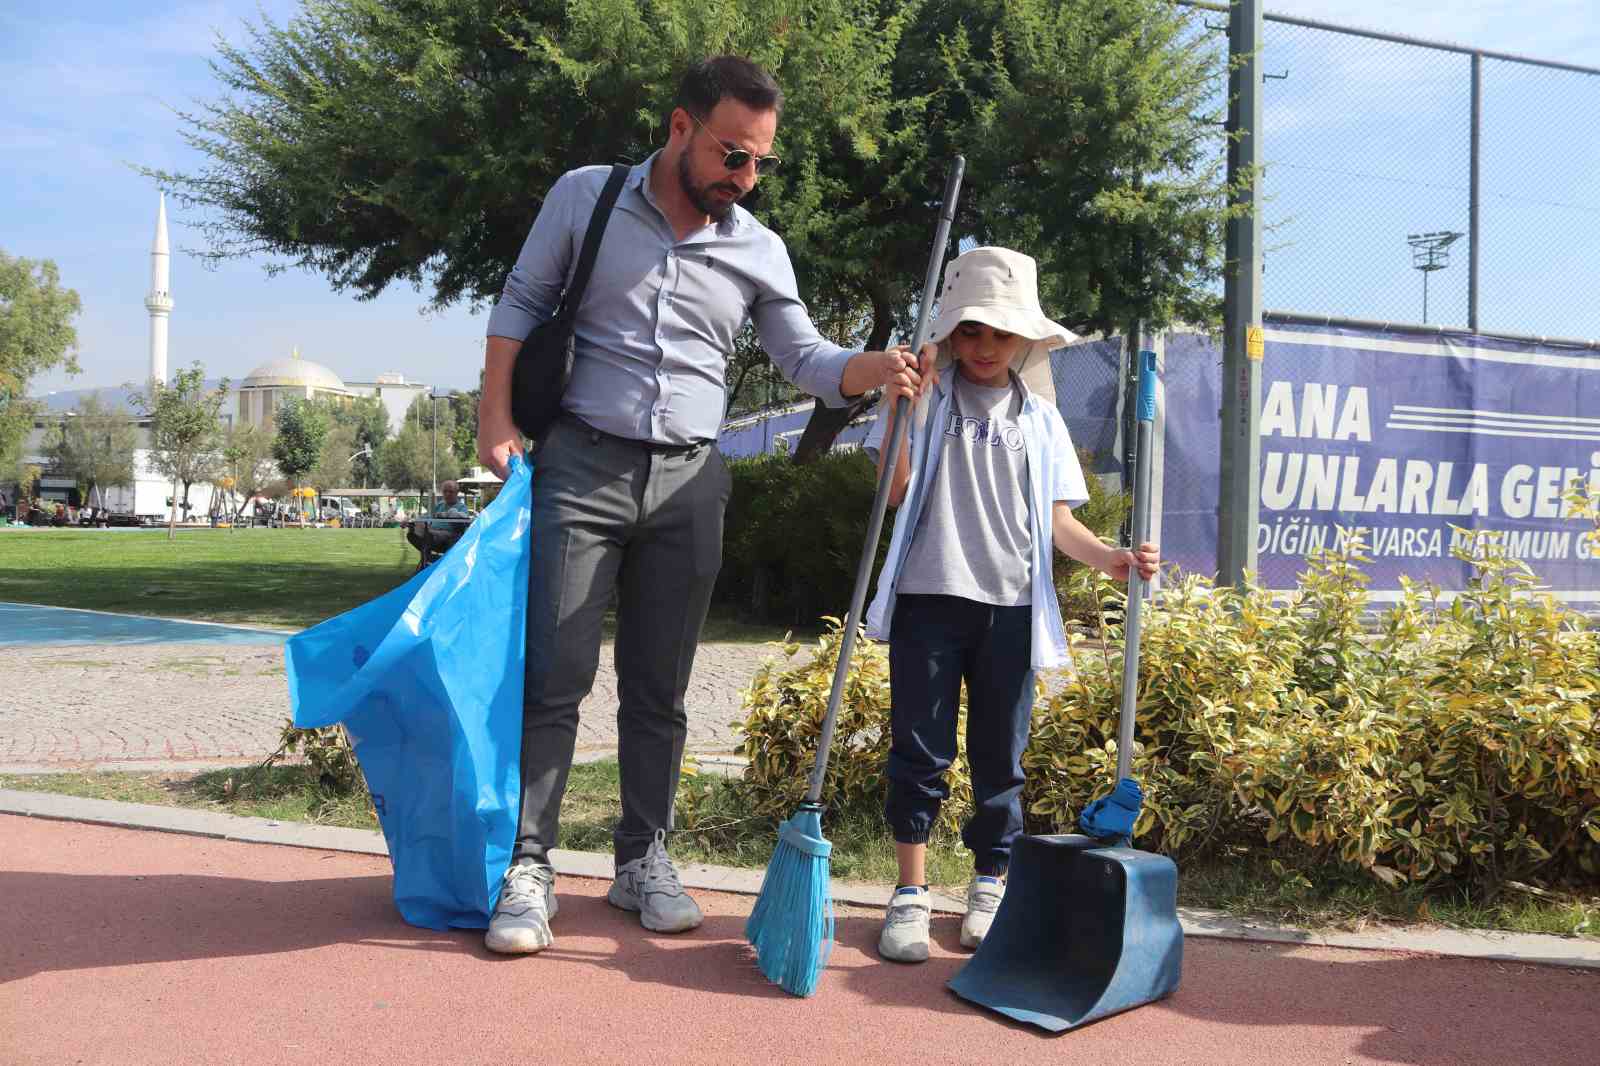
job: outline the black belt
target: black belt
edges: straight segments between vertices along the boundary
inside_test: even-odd
[[[563,411],[560,417],[581,432],[589,436],[591,443],[598,443],[603,440],[637,448],[650,453],[672,456],[692,455],[714,443],[712,440],[700,440],[684,444],[671,444],[624,437],[595,428],[580,417],[568,411]]]

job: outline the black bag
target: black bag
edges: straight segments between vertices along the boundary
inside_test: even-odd
[[[535,442],[541,441],[560,413],[562,398],[571,376],[574,354],[574,319],[588,281],[606,225],[630,168],[616,163],[591,215],[575,272],[554,316],[531,331],[524,341],[513,364],[511,392],[512,419],[520,431]]]

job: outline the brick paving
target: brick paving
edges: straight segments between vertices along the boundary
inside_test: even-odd
[[[172,644],[97,644],[0,646],[0,770],[138,763],[257,759],[274,750],[290,709],[281,648],[267,645]],[[778,653],[774,647],[758,644],[706,643],[699,650],[687,703],[689,718],[688,750],[699,753],[730,752],[737,742],[731,724],[738,715],[741,689],[747,686],[762,658]],[[610,643],[604,645],[594,690],[580,708],[579,751],[590,755],[616,750],[616,680]]]

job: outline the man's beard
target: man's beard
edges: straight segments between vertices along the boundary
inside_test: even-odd
[[[725,219],[743,194],[733,183],[712,183],[705,186],[696,186],[691,177],[689,161],[686,153],[679,155],[678,176],[682,190],[692,205],[699,211],[717,221]],[[723,189],[732,193],[732,199],[725,203],[719,204],[710,200],[709,193],[715,189]]]

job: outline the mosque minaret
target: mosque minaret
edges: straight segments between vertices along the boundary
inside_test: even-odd
[[[150,318],[149,345],[149,376],[152,383],[167,384],[168,346],[168,320],[173,304],[169,289],[170,277],[170,255],[164,193],[159,202],[156,229],[151,252],[151,286],[145,302]]]

